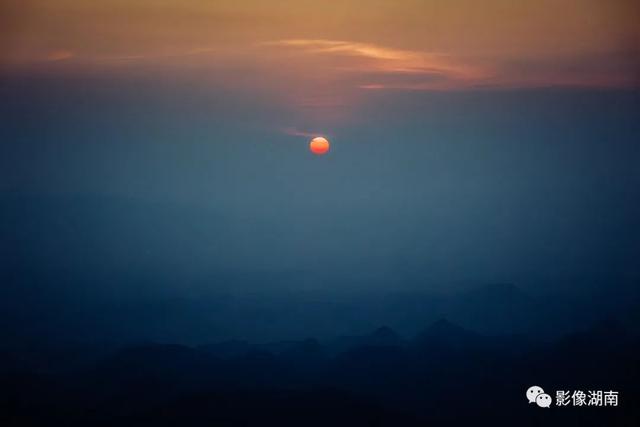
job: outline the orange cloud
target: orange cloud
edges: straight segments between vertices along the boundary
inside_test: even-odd
[[[332,68],[336,71],[344,71],[359,72],[370,77],[375,77],[375,74],[384,74],[387,78],[391,75],[401,76],[407,74],[419,76],[423,75],[430,77],[423,83],[425,89],[432,88],[436,89],[441,88],[459,86],[467,86],[490,78],[492,74],[488,67],[459,60],[450,55],[392,48],[368,43],[345,41],[314,39],[290,39],[264,43],[267,45],[293,48],[309,55],[317,55],[349,57],[356,60],[351,62],[336,62]],[[357,85],[362,88],[384,88],[391,85],[377,82],[370,82]],[[433,80],[432,76],[441,76]]]
[[[286,39],[262,44],[264,45],[292,49],[303,55],[316,58],[329,58],[322,65],[326,74],[343,74],[342,79],[363,90],[382,90],[386,89],[419,91],[440,90],[455,90],[485,88],[527,88],[557,86],[578,87],[638,87],[638,75],[632,71],[636,67],[627,60],[633,53],[593,56],[570,56],[552,59],[543,57],[514,60],[509,57],[476,57],[392,48],[369,43],[339,40],[311,39]]]

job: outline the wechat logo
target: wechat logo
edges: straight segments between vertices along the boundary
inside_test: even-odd
[[[536,403],[539,407],[544,408],[549,408],[552,403],[552,399],[550,395],[545,393],[541,387],[537,386],[532,386],[527,389],[526,394],[529,403]]]

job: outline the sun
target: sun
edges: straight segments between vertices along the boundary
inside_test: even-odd
[[[322,137],[314,137],[310,142],[309,147],[311,152],[317,155],[322,155],[328,152],[330,147],[330,143],[326,138]]]

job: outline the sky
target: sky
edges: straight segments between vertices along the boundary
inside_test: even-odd
[[[267,109],[281,109],[289,118],[273,121],[271,130],[301,136],[330,133],[332,126],[353,119],[354,111],[367,104],[372,91],[388,93],[558,87],[591,88],[638,88],[640,31],[637,27],[640,9],[634,1],[577,0],[522,2],[491,0],[481,4],[470,0],[440,1],[348,1],[324,4],[310,1],[121,1],[97,2],[41,0],[3,5],[5,35],[0,56],[0,65],[8,74],[89,78],[94,89],[118,79],[153,81],[160,85],[181,89],[198,87],[197,91],[217,96],[221,90],[240,103],[251,97],[267,104]]]
[[[522,2],[494,0],[480,3],[467,0],[443,1],[350,1],[322,4],[310,1],[121,1],[95,2],[43,0],[3,6],[6,29],[0,61],[4,67],[33,72],[119,76],[155,76],[185,83],[196,79],[204,92],[221,88],[264,97],[300,117],[282,125],[292,133],[325,131],[311,126],[324,126],[347,115],[371,91],[410,91],[463,90],[473,88],[530,88],[555,86],[617,88],[638,87],[639,8],[634,1],[577,0]]]
[[[346,1],[119,1],[26,0],[0,6],[0,94],[0,191],[5,214],[3,233],[4,274],[15,278],[26,272],[58,278],[46,286],[59,286],[91,277],[93,285],[81,291],[119,294],[132,282],[113,278],[147,277],[135,292],[141,298],[169,288],[172,294],[220,290],[248,294],[270,288],[341,290],[447,289],[457,283],[512,282],[529,289],[565,285],[578,292],[583,283],[607,278],[638,280],[640,197],[640,7],[633,1],[562,0]],[[313,136],[326,136],[332,143],[330,152],[321,158],[310,153],[307,145]]]

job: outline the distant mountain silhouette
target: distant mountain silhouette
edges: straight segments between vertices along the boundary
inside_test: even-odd
[[[467,338],[476,336],[477,334],[467,330],[445,319],[439,319],[418,335],[417,340],[419,341],[423,340],[436,339],[444,337],[463,337]]]
[[[176,203],[161,203],[124,197],[43,195],[23,196],[0,194],[0,275],[0,342],[7,347],[34,348],[27,365],[39,365],[43,370],[76,357],[68,353],[43,360],[33,345],[53,347],[64,341],[114,346],[145,340],[194,344],[238,337],[260,344],[280,342],[283,349],[265,348],[277,354],[300,336],[333,337],[341,333],[347,335],[324,348],[332,355],[361,344],[362,332],[385,324],[404,337],[415,335],[440,317],[484,335],[525,335],[537,339],[555,339],[607,315],[625,313],[624,321],[640,332],[637,279],[603,278],[601,288],[584,290],[582,282],[572,282],[570,288],[581,292],[560,292],[548,285],[543,293],[530,279],[526,287],[509,283],[477,284],[463,291],[459,287],[437,291],[425,283],[389,290],[370,285],[360,291],[347,272],[330,277],[307,270],[253,270],[229,266],[225,242],[233,242],[246,225],[236,216],[223,215],[213,206],[206,208]],[[225,359],[248,351],[242,343],[229,343],[208,351]],[[394,345],[394,337],[370,337],[367,345]],[[331,287],[300,288],[305,281],[331,283]],[[268,235],[274,231],[255,219],[254,227]]]
[[[480,421],[499,426],[538,426],[543,416],[545,425],[637,425],[639,407],[633,404],[640,396],[640,340],[613,318],[549,343],[533,341],[516,335],[488,336],[469,330],[443,318],[432,323],[411,339],[402,341],[392,329],[384,326],[364,335],[350,338],[347,349],[335,355],[328,350],[335,342],[322,343],[314,339],[263,344],[229,341],[196,347],[166,344],[142,344],[123,348],[91,367],[57,373],[41,374],[7,368],[0,376],[3,387],[0,391],[0,422],[4,425],[132,426],[145,425],[201,425],[204,421],[220,425],[377,425],[381,426],[466,425]],[[602,408],[598,411],[559,410],[543,412],[527,403],[523,393],[533,383],[548,389],[613,389],[619,391],[623,404],[618,408]],[[4,357],[1,362],[11,364],[13,359]]]
[[[400,336],[392,329],[386,326],[382,326],[371,333],[367,335],[351,336],[342,336],[328,342],[327,347],[331,354],[337,354],[359,347],[402,346],[403,342]]]
[[[440,319],[431,325],[419,334],[414,341],[414,345],[426,351],[433,351],[433,348],[464,349],[479,343],[480,339],[478,335],[444,319]]]
[[[230,340],[218,343],[202,345],[198,348],[217,357],[224,358],[232,358],[244,355],[251,351],[255,347],[247,341],[239,340]]]
[[[374,346],[376,345],[381,346],[395,346],[401,344],[401,339],[399,335],[393,330],[387,326],[383,326],[375,330],[370,336],[366,337],[364,344]]]

